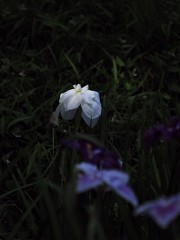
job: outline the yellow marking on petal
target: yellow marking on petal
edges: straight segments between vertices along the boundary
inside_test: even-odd
[[[75,89],[76,94],[79,93],[81,93],[81,90],[77,89]]]

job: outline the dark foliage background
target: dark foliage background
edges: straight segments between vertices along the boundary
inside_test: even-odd
[[[78,132],[90,137],[121,156],[131,179],[131,184],[137,194],[140,203],[164,195],[172,194],[179,191],[178,180],[178,171],[179,147],[177,142],[170,144],[158,142],[148,154],[144,153],[142,137],[145,130],[156,123],[167,123],[171,115],[180,115],[179,95],[180,91],[179,81],[180,77],[180,2],[176,0],[172,1],[164,0],[157,1],[142,0],[126,1],[118,0],[106,1],[94,0],[90,1],[22,0],[15,1],[9,0],[0,0],[0,80],[1,89],[0,98],[1,123],[0,198],[0,235],[2,239],[114,239],[178,239],[177,225],[167,230],[161,230],[148,218],[134,218],[130,207],[115,195],[107,194],[101,200],[104,204],[100,206],[93,195],[75,196],[73,189],[73,169],[74,163],[79,162],[82,158],[75,152],[58,145],[64,138],[74,135],[76,131],[74,120],[67,122],[61,119],[59,128],[53,127],[49,122],[51,114],[58,104],[59,94],[68,90],[75,84],[79,83],[83,85],[89,84],[90,89],[100,92],[103,109],[102,117],[95,128],[90,129],[82,122]]]

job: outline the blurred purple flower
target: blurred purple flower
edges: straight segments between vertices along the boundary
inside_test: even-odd
[[[163,138],[165,140],[163,141],[169,142],[173,139],[180,139],[180,118],[176,116],[175,116],[171,118],[168,124],[168,125],[161,124],[157,124],[154,126],[150,128],[145,131],[143,139],[144,141],[144,148],[146,152],[150,149],[155,142],[155,141],[161,139],[159,138]]]
[[[147,130],[146,131],[144,134],[144,145],[145,151],[148,151],[153,144],[154,144],[156,140],[159,140],[162,136],[162,135],[165,130],[165,126],[162,124],[158,124],[154,126],[155,127],[150,128]]]
[[[87,163],[81,163],[76,165],[76,169],[82,172],[78,177],[77,179],[76,186],[76,192],[79,193],[95,188],[101,185],[105,184],[107,188],[115,192],[134,206],[138,205],[137,204],[137,199],[133,191],[127,184],[129,180],[129,175],[121,171],[113,170],[98,170],[97,167],[91,164]]]
[[[95,165],[99,168],[102,169],[116,169],[121,170],[122,168],[122,162],[116,154],[111,152],[105,148],[100,147],[89,141],[84,140],[80,139],[75,139],[77,140],[68,140],[64,142],[64,144],[79,151],[82,156],[84,161]]]
[[[180,194],[176,194],[178,195],[173,195],[167,198],[161,198],[158,200],[153,201],[145,203],[135,209],[135,215],[139,215],[144,214],[150,215],[153,219],[160,227],[165,228],[169,225],[171,221],[173,221],[179,214],[180,216]]]

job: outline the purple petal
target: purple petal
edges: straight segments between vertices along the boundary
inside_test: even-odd
[[[77,149],[81,154],[85,162],[91,163],[97,166],[98,168],[103,169],[116,169],[121,170],[122,168],[122,162],[116,154],[111,152],[105,148],[100,147],[89,141],[83,140],[77,139],[79,140],[69,140],[63,143],[70,147]]]
[[[107,185],[116,188],[117,186],[126,184],[128,182],[129,178],[128,174],[125,173],[121,171],[113,170],[102,170],[102,178]]]
[[[149,128],[144,134],[144,146],[146,153],[154,143],[157,140],[162,137],[163,137],[164,141],[169,142],[174,139],[179,140],[180,140],[180,118],[177,116],[173,116],[169,121],[168,125],[161,124],[157,124],[153,127]]]
[[[81,193],[97,187],[102,184],[102,180],[98,178],[94,178],[90,176],[84,175],[80,176],[79,176],[76,182],[76,191],[77,193]]]
[[[137,206],[138,202],[137,198],[133,191],[130,187],[126,185],[124,185],[114,188],[114,191],[123,198],[134,206]]]
[[[146,152],[150,149],[155,142],[157,139],[158,141],[160,137],[161,138],[166,131],[166,129],[165,125],[161,124],[157,124],[153,127],[152,127],[145,131],[144,136],[144,148]]]
[[[97,170],[97,167],[93,165],[88,163],[83,162],[81,163],[76,165],[76,169],[79,170],[88,175],[96,175],[100,172]]]
[[[138,215],[144,213],[145,213],[151,216],[158,225],[163,228],[166,228],[170,223],[172,221],[180,214],[180,194],[178,194],[165,199],[166,198],[162,198],[158,200],[150,202],[148,202],[142,205],[136,209],[135,214]]]
[[[144,143],[144,148],[146,152],[149,150],[154,143],[156,139],[155,134],[155,132],[153,128],[151,128],[145,131],[143,139]]]
[[[153,218],[157,223],[157,224],[163,228],[166,228],[172,220],[176,218],[180,213],[180,194],[179,196],[171,198],[165,199],[160,199],[151,211],[151,213],[150,213]]]
[[[127,181],[128,183],[129,178],[128,174],[119,171],[113,170],[108,170],[110,171],[105,170],[103,171],[102,172],[102,177],[103,181],[107,184],[107,186],[113,190],[119,195],[129,202],[133,205],[136,206],[137,204],[137,199],[134,193],[131,188],[126,185]]]
[[[154,202],[146,202],[146,203],[139,206],[135,209],[134,214],[137,215],[135,216],[140,215],[144,213],[147,212],[154,206]]]

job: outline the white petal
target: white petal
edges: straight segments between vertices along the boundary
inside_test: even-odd
[[[67,111],[71,110],[76,109],[81,105],[82,99],[81,94],[79,93],[77,93],[73,95],[67,100],[69,101],[65,102],[64,101],[64,106]]]
[[[82,110],[82,117],[84,121],[85,121],[88,126],[93,127],[95,126],[99,119],[99,117],[93,119],[88,117]]]
[[[82,88],[82,93],[85,93],[89,88],[89,86],[87,85]]]
[[[70,90],[60,95],[60,103],[62,103],[63,104],[66,111],[72,110],[78,108],[80,106],[82,99],[82,98],[80,93],[76,93],[76,91],[77,90],[74,89]]]
[[[92,100],[97,102],[100,103],[100,100],[99,93],[95,91],[88,90],[84,93],[83,98],[84,96],[84,101],[88,102]]]
[[[88,126],[92,125],[91,124],[91,118],[87,117],[83,111],[82,112],[82,117],[84,121],[85,121]]]
[[[93,128],[97,123],[99,119],[99,117],[92,119],[91,120],[91,125],[89,125]]]
[[[101,115],[101,111],[102,109],[101,104],[94,101],[91,101],[91,103],[82,102],[81,105],[83,111],[86,116],[92,119],[99,117]]]
[[[101,115],[102,108],[99,99],[99,94],[97,92],[91,91],[88,90],[85,94],[82,94],[82,101],[81,105],[82,109],[82,117],[88,126],[94,127],[98,120],[100,115]],[[97,102],[96,100],[97,98]]]
[[[67,111],[66,112],[63,104],[61,106],[61,115],[64,120],[69,120],[73,119],[76,113],[76,109],[71,110]]]
[[[93,98],[94,96],[93,91],[87,90],[85,91],[83,91],[82,94],[82,101],[90,104],[91,102],[92,104]]]
[[[100,103],[100,100],[99,93],[95,91],[93,91],[93,100],[99,103]]]
[[[67,102],[69,99],[70,98],[76,93],[75,89],[70,89],[72,90],[68,90],[67,92],[61,94],[60,97],[59,102],[62,103]]]

